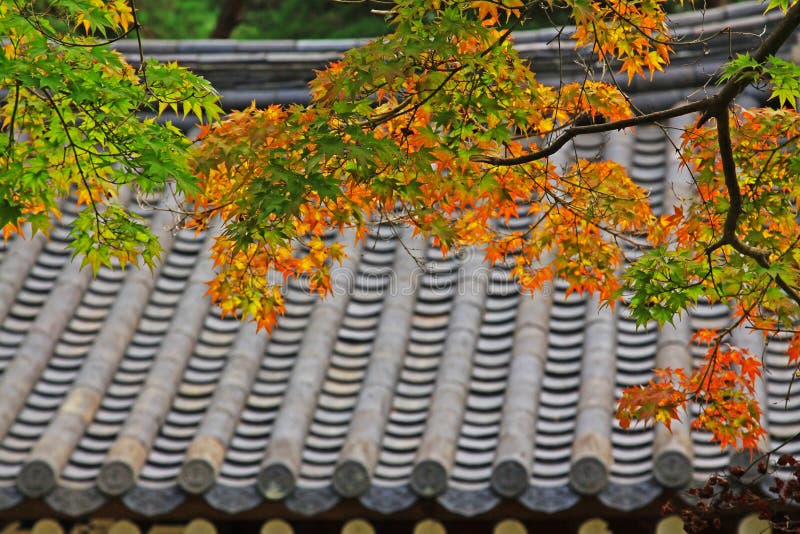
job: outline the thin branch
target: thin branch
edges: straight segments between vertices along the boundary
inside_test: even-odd
[[[14,95],[14,102],[10,119],[8,136],[9,134],[9,142],[7,148],[6,168],[8,171],[12,159],[15,140],[15,123],[18,111],[20,98],[20,93],[21,89],[19,81],[15,82]]]
[[[753,53],[752,58],[759,64],[763,64],[771,56],[777,53],[781,47],[800,25],[800,2],[796,2],[788,11],[776,27]],[[748,85],[749,79],[736,77],[729,80],[715,97],[718,107],[727,106]],[[707,111],[708,119],[713,111]]]
[[[681,116],[707,109],[709,98],[686,104],[670,109],[650,113],[627,119],[605,123],[571,127],[546,147],[533,153],[511,158],[496,157],[485,155],[477,155],[470,157],[471,161],[484,163],[497,166],[514,166],[532,162],[553,155],[570,140],[577,136],[585,134],[609,132],[643,124],[647,124]]]
[[[513,158],[506,158],[483,155],[471,156],[472,161],[498,166],[509,166],[525,164],[552,155],[574,137],[583,134],[608,132],[642,124],[647,124],[696,112],[703,111],[699,124],[703,123],[713,116],[717,115],[731,103],[738,94],[742,92],[749,82],[745,79],[738,77],[729,80],[716,95],[670,109],[646,114],[629,119],[585,126],[577,126],[569,129],[549,145],[542,149],[529,154]],[[787,12],[778,25],[755,51],[752,56],[759,64],[763,64],[770,56],[774,55],[800,25],[800,2],[796,2]]]
[[[137,72],[142,78],[145,87],[149,88],[146,76],[146,67],[141,32],[141,27],[138,20],[137,9],[135,4],[135,0],[129,0],[133,19],[133,28],[135,31],[137,41],[139,58],[139,64],[137,68]]]
[[[450,80],[457,74],[466,68],[467,64],[463,63],[449,72],[449,73],[439,85],[431,90],[429,94],[413,105],[410,110],[405,110],[413,101],[413,95],[410,95],[397,105],[395,108],[374,116],[361,125],[368,125],[373,128],[403,114],[411,112],[414,113],[441,91]],[[506,30],[493,42],[476,57],[481,58],[483,57],[496,47],[500,45],[508,39],[511,34],[511,28]],[[422,93],[416,93],[417,96]]]
[[[75,159],[76,166],[80,176],[83,185],[88,195],[95,217],[96,231],[99,240],[101,233],[100,222],[102,217],[93,195],[88,179],[80,162],[80,158],[78,152],[78,146],[72,137],[67,123],[57,104],[46,90],[42,90],[41,95],[35,91],[31,93],[44,100],[49,104],[51,109],[56,115],[68,141],[68,145],[72,152]]]

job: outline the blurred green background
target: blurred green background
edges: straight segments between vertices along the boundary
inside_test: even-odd
[[[371,9],[380,9],[381,5],[371,2],[342,2],[330,0],[137,0],[136,5],[146,38],[179,39],[196,39],[212,37],[243,39],[337,38],[381,35],[387,32],[387,26],[382,15],[370,13]],[[212,36],[219,24],[223,33]]]
[[[138,0],[136,4],[146,38],[177,39],[199,39],[213,37],[239,39],[279,39],[368,37],[384,34],[390,30],[384,16],[371,11],[391,8],[391,2],[375,0]],[[563,25],[567,18],[565,10],[548,8],[543,1],[540,5],[533,4],[525,28],[532,29],[551,25],[551,21]],[[667,8],[672,11],[706,7],[703,2],[708,2],[709,7],[727,2],[729,0],[689,0],[682,4],[677,0],[671,0]]]

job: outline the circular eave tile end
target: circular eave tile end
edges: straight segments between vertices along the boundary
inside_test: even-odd
[[[353,498],[358,497],[364,494],[368,491],[370,484],[370,476],[365,466],[358,462],[351,460],[346,460],[337,466],[334,472],[332,482],[333,487],[337,494],[346,498]]]
[[[209,490],[213,485],[216,479],[216,473],[213,467],[208,461],[198,458],[190,460],[183,465],[178,476],[178,483],[182,489],[188,493],[197,495],[202,494]]]
[[[278,463],[267,466],[260,471],[257,478],[257,484],[259,489],[266,499],[275,501],[283,499],[293,492],[295,485],[295,478],[290,469],[282,464]]]
[[[606,466],[600,459],[591,456],[580,458],[573,463],[570,469],[569,478],[571,487],[578,493],[585,496],[597,495],[608,483],[608,470]]]
[[[97,479],[97,485],[100,490],[107,495],[112,496],[119,496],[124,494],[131,490],[135,486],[136,480],[136,476],[133,469],[128,463],[120,461],[113,461],[106,464],[102,467]]]
[[[505,498],[512,498],[517,497],[526,491],[529,484],[529,474],[523,465],[519,462],[515,460],[505,460],[500,462],[495,466],[491,475],[491,487],[497,494]]]
[[[429,498],[439,496],[445,492],[447,488],[448,476],[446,469],[438,462],[434,460],[423,460],[414,466],[410,480],[411,487],[418,496]]]
[[[692,481],[693,469],[691,461],[683,452],[674,451],[667,451],[657,456],[654,461],[653,470],[654,478],[663,486],[669,488],[680,488],[686,486]]]
[[[39,498],[47,495],[55,489],[57,483],[55,470],[47,462],[40,460],[34,460],[24,465],[17,479],[17,484],[18,488],[23,495],[33,498]]]

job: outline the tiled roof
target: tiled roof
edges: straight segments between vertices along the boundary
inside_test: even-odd
[[[366,39],[341,39],[333,40],[232,41],[222,40],[146,41],[145,56],[165,60],[175,60],[208,78],[222,94],[224,106],[235,109],[246,107],[254,100],[261,105],[272,103],[306,102],[309,97],[307,83],[313,76],[313,71],[339,58],[346,50],[365,43]],[[762,5],[752,2],[744,2],[703,12],[690,12],[671,16],[674,38],[683,42],[676,50],[672,65],[663,73],[656,73],[652,80],[635,79],[629,89],[635,101],[642,108],[664,108],[682,99],[702,96],[704,87],[720,65],[734,52],[757,47],[767,28],[776,24],[781,15],[776,9],[765,16]],[[514,33],[514,44],[521,55],[531,60],[540,82],[556,85],[561,80],[582,79],[585,73],[584,56],[568,38],[572,30],[551,28]],[[139,49],[136,41],[121,41],[114,44],[132,64],[139,62]],[[611,82],[609,72],[601,75]]]
[[[95,278],[70,260],[68,228],[73,214],[68,205],[50,238],[14,239],[0,248],[0,512],[41,497],[57,513],[84,516],[116,498],[135,513],[165,514],[196,494],[213,509],[236,514],[278,500],[292,513],[314,515],[356,498],[363,507],[385,513],[399,512],[419,501],[434,499],[448,511],[466,516],[487,512],[504,501],[547,514],[567,510],[590,498],[623,512],[645,506],[664,493],[725,467],[732,460],[704,433],[676,423],[671,434],[660,428],[620,429],[612,414],[622,387],[647,381],[654,366],[689,368],[704,352],[688,343],[694,329],[725,325],[730,315],[726,307],[700,305],[673,328],[636,328],[623,307],[600,308],[596,299],[568,293],[560,281],[533,295],[521,295],[503,265],[487,266],[477,252],[449,258],[405,230],[376,224],[365,243],[334,272],[337,294],[322,301],[307,292],[302,280],[289,280],[284,289],[287,311],[271,334],[225,316],[204,296],[213,268],[207,254],[212,235],[177,230],[168,212],[145,213],[164,250],[163,263],[153,270],[100,271]],[[565,163],[573,154],[610,157],[628,166],[632,177],[649,190],[655,210],[670,209],[688,183],[669,140],[658,126],[643,126],[632,132],[582,137],[559,155]],[[787,393],[795,369],[787,365],[784,342],[775,338],[764,348],[743,333],[735,334],[764,356],[769,370],[759,392],[772,445],[800,432],[800,388]],[[725,24],[754,31],[766,21],[742,16]],[[690,69],[704,61],[697,55],[681,58],[673,69]],[[231,58],[252,45],[226,43]],[[531,34],[534,60],[546,40]],[[683,96],[698,85],[694,78],[680,87]],[[733,12],[760,13],[760,7],[736,7]],[[341,44],[325,42],[320,49],[341,51]],[[800,452],[797,442],[785,446],[786,452]],[[680,19],[698,26],[697,14]],[[531,222],[522,219],[508,223],[519,227]],[[330,239],[353,240],[348,233]]]

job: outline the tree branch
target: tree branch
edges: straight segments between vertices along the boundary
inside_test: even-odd
[[[786,41],[800,25],[800,2],[797,2],[787,11],[784,17],[775,28],[755,51],[751,57],[760,64],[766,62],[769,57],[775,55]],[[747,86],[749,80],[736,77],[729,80],[718,94],[712,98],[717,100],[718,104],[726,106]]]
[[[752,258],[760,266],[765,269],[770,267],[769,252],[752,247],[741,241],[736,234],[736,230],[739,218],[743,212],[743,200],[737,177],[730,132],[729,114],[727,107],[714,115],[717,122],[718,142],[725,184],[729,197],[729,206],[723,228],[723,234],[719,240],[705,249],[707,255],[725,245],[729,245],[740,254]],[[796,303],[800,306],[800,294],[779,275],[775,275],[772,280]]]
[[[725,185],[729,196],[729,206],[723,228],[723,235],[717,243],[709,247],[707,251],[709,253],[715,250],[724,244],[731,244],[736,239],[735,232],[739,218],[742,213],[742,197],[737,177],[730,134],[730,123],[728,110],[725,108],[714,115],[717,121],[718,143]]]
[[[695,112],[704,111],[698,124],[702,124],[711,117],[719,115],[748,84],[748,80],[737,77],[729,80],[716,95],[691,103],[666,110],[645,114],[629,119],[593,125],[571,127],[546,147],[535,152],[516,157],[505,158],[486,155],[477,155],[470,157],[471,161],[497,166],[513,166],[532,162],[552,155],[574,137],[583,134],[608,132],[642,124],[648,124],[689,114]],[[800,2],[796,2],[787,12],[778,25],[755,51],[752,56],[759,64],[763,64],[770,56],[774,55],[800,25]]]
[[[685,115],[706,109],[709,99],[704,99],[666,110],[650,113],[627,119],[606,123],[572,127],[568,129],[554,141],[546,147],[535,152],[516,157],[507,158],[484,155],[475,155],[470,158],[471,161],[485,163],[496,166],[513,166],[532,162],[552,155],[576,136],[585,134],[607,132],[614,130],[619,130],[633,126],[651,123]]]

